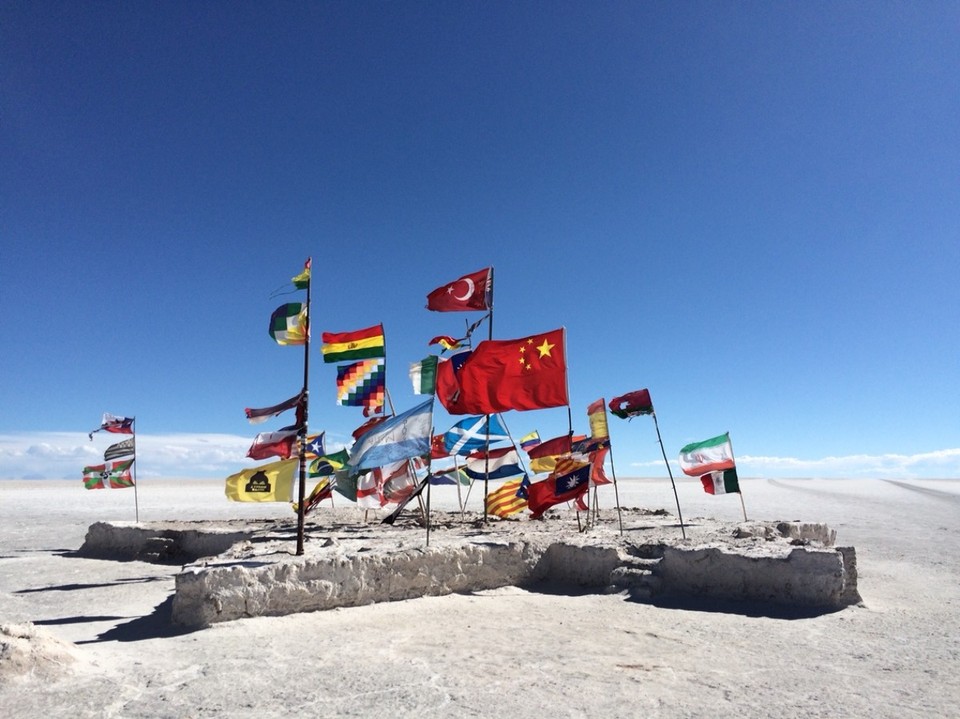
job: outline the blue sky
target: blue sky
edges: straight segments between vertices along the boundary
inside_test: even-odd
[[[0,9],[0,233],[0,327],[6,348],[0,355],[0,477],[78,477],[114,437],[86,438],[105,412],[137,416],[140,476],[224,476],[253,463],[243,455],[257,431],[278,429],[285,419],[251,427],[242,408],[272,405],[296,393],[302,381],[302,351],[275,345],[266,333],[270,312],[289,297],[269,297],[314,257],[310,425],[337,447],[363,419],[358,409],[335,406],[334,368],[320,361],[318,334],[384,324],[388,351],[387,383],[398,412],[416,403],[406,372],[436,334],[458,335],[475,313],[431,313],[424,308],[427,292],[467,272],[494,266],[495,338],[508,339],[566,326],[573,429],[585,432],[587,403],[648,386],[670,458],[685,444],[730,431],[742,476],[960,477],[960,282],[960,82],[959,7],[954,3],[744,2],[80,3],[6,1]],[[618,476],[659,476],[665,472],[651,421],[610,419]],[[567,431],[565,409],[505,414],[516,437],[536,428],[544,438]],[[456,421],[437,407],[434,423],[440,431]]]

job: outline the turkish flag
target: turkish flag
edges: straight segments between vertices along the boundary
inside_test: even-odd
[[[564,406],[568,404],[565,357],[565,330],[561,328],[546,333],[513,340],[489,340],[480,342],[458,369],[452,361],[440,362],[437,371],[436,396],[450,414],[494,414],[509,410],[529,410]]]
[[[461,311],[484,310],[489,309],[492,303],[492,268],[486,268],[469,274],[434,290],[427,295],[427,309],[435,311]]]

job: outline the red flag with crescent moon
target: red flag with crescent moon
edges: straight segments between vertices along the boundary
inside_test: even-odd
[[[492,302],[492,268],[486,268],[476,272],[465,275],[430,292],[427,296],[427,309],[434,311],[462,311],[485,310],[490,309]]]

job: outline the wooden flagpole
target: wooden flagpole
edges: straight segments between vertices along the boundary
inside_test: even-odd
[[[743,498],[742,488],[739,481],[739,476],[737,479],[738,492],[737,492],[740,498],[744,519],[745,522],[748,521],[746,512],[745,505]],[[726,432],[727,440],[730,445],[731,451],[731,457],[733,457],[732,441],[729,436],[729,431]]]
[[[669,463],[666,456],[657,420],[656,412],[651,412],[653,417],[658,439],[661,449],[662,455],[666,465],[673,489],[683,538],[686,539],[685,529],[676,486]]]
[[[302,402],[303,410],[302,421],[299,433],[299,479],[298,494],[296,555],[301,557],[304,553],[305,514],[304,510],[306,479],[306,444],[308,420],[309,370],[309,353],[311,326],[312,322],[311,307],[312,258],[308,258],[307,263],[311,268],[307,278],[306,297],[306,321],[304,351]]]

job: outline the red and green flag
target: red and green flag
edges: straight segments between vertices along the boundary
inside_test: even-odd
[[[130,472],[134,459],[117,462],[109,462],[99,465],[83,467],[83,481],[85,489],[125,488],[134,486],[134,481]]]
[[[322,337],[322,354],[325,363],[332,363],[385,357],[385,339],[382,323],[365,329],[349,332],[323,332]]]

